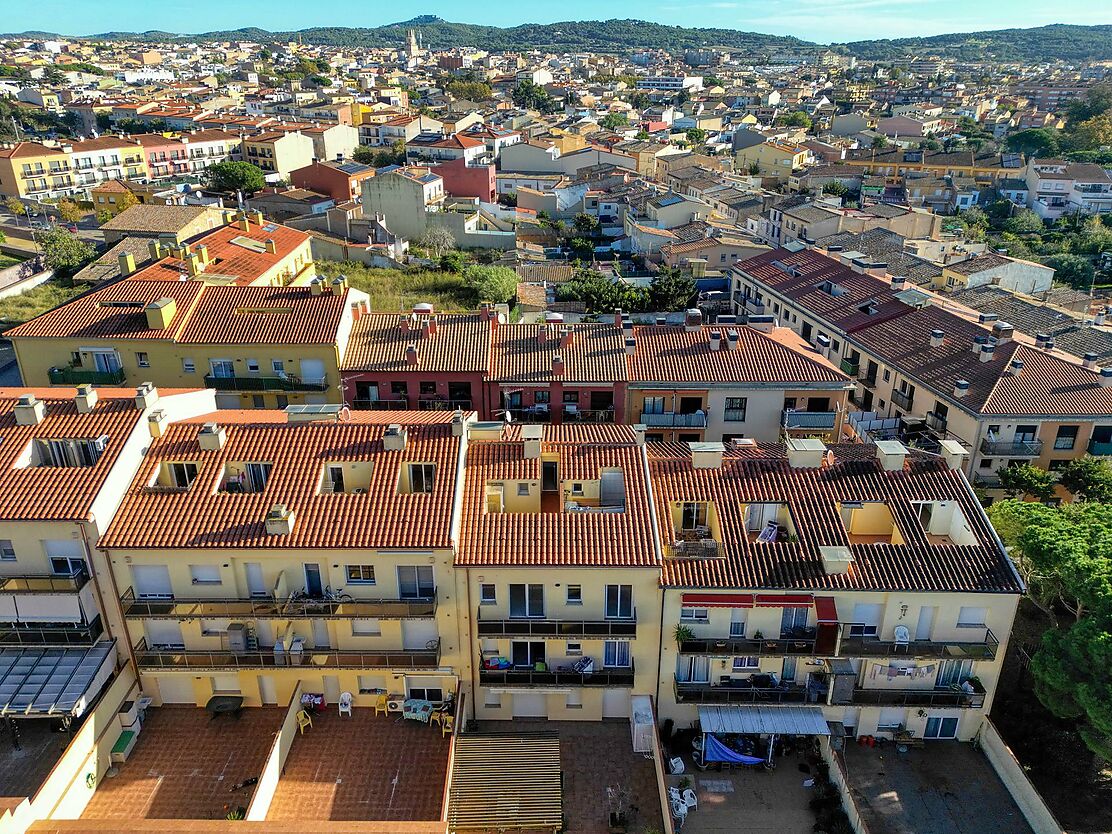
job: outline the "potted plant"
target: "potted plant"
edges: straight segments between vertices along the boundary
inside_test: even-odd
[[[673,632],[674,640],[675,638],[678,647],[684,642],[693,640],[695,635],[690,626],[681,623],[676,625]]]

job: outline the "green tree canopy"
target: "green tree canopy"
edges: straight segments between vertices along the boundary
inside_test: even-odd
[[[464,99],[477,102],[484,101],[491,98],[493,94],[492,88],[489,84],[480,81],[452,80],[445,85],[445,91],[458,99]]]
[[[209,187],[214,190],[229,193],[240,191],[246,194],[251,194],[262,189],[266,183],[263,171],[257,166],[249,162],[237,161],[226,161],[207,167],[206,172]]]
[[[611,112],[598,121],[599,126],[605,129],[613,130],[619,127],[626,126],[629,122],[627,114],[623,112]]]
[[[579,271],[572,278],[556,286],[556,299],[563,301],[582,301],[589,313],[608,313],[617,308],[633,311],[642,311],[648,308],[648,293],[643,289],[634,287],[592,270],[585,269]]]
[[[706,140],[707,136],[706,130],[697,127],[693,128],[689,128],[686,132],[686,136],[689,143],[694,146],[703,144]]]
[[[1023,463],[1015,465],[1005,466],[996,471],[1001,481],[1001,488],[1012,496],[1029,495],[1041,501],[1049,500],[1054,494],[1054,477],[1047,472],[1030,464]]]
[[[697,289],[695,281],[675,268],[664,267],[653,278],[650,284],[648,294],[648,302],[651,310],[662,312],[688,309],[696,299]]]
[[[42,251],[45,264],[59,275],[65,277],[71,276],[93,260],[96,255],[96,248],[62,228],[54,227],[36,236],[37,241]]]
[[[1034,233],[1039,233],[1045,230],[1044,222],[1037,213],[1029,209],[1022,209],[1004,222],[1003,227],[1005,231],[1015,234]]]
[[[1039,156],[1043,157],[1054,156],[1059,152],[1059,140],[1055,131],[1043,128],[1021,130],[1007,138],[1006,144],[1009,150],[1021,153],[1027,156]]]
[[[1073,254],[1055,254],[1045,259],[1044,264],[1055,269],[1055,279],[1073,288],[1087,292],[1091,289],[1095,273],[1093,265],[1087,258]]]
[[[499,266],[471,264],[465,268],[463,274],[465,283],[476,292],[480,301],[491,301],[495,303],[506,303],[514,297],[519,279],[516,272],[511,268]]]
[[[1112,465],[1105,459],[1088,455],[1071,461],[1059,471],[1059,483],[1082,501],[1112,503]]]

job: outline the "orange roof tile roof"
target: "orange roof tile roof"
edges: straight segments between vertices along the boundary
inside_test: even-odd
[[[566,325],[573,334],[571,346],[562,347],[560,338],[554,335],[552,326],[547,329],[548,337],[542,342],[538,336],[543,325],[519,324],[498,327],[493,334],[492,378],[505,382],[549,382],[556,380],[573,383],[608,383],[624,381],[628,378],[622,333],[620,328],[604,324],[584,324]],[[553,375],[553,359],[557,355],[564,361],[564,372],[562,376]]]
[[[154,440],[110,527],[100,541],[101,546],[113,548],[256,548],[270,550],[294,548],[364,549],[369,548],[450,548],[452,516],[460,440],[452,435],[449,413],[439,423],[410,420],[408,413],[393,412],[385,417],[407,426],[407,445],[403,451],[386,451],[381,440],[386,426],[362,419],[345,422],[284,423],[281,415],[270,411],[272,422],[223,421],[227,439],[222,450],[202,451],[197,442],[198,423],[173,423],[160,438]],[[319,494],[325,463],[370,460],[373,470],[366,494]],[[228,462],[273,462],[269,478],[262,492],[249,494],[214,493]],[[186,492],[148,490],[163,461],[188,461],[197,463],[197,478]],[[411,462],[430,462],[437,467],[431,494],[397,494],[401,466]],[[294,515],[293,531],[287,535],[267,535],[264,518],[274,504],[284,504]]]
[[[50,147],[34,142],[19,142],[8,148],[0,148],[0,158],[12,158],[33,157],[55,155],[64,155],[64,153],[60,148],[54,147]]]
[[[471,372],[486,373],[490,367],[491,323],[473,314],[452,314],[436,313],[436,334],[426,333],[427,316],[412,320],[409,314],[377,314],[363,315],[354,324],[341,365],[343,370],[374,371],[403,371],[411,368],[406,363],[406,349],[411,344],[417,345],[419,364],[410,370],[419,371]],[[411,326],[403,332],[401,325],[404,321]]]
[[[184,344],[302,344],[334,345],[348,302],[348,293],[338,296],[328,293],[313,295],[308,287],[271,287],[207,286],[188,321],[180,330],[178,342]]]
[[[39,398],[46,404],[46,416],[39,425],[23,426],[16,424],[13,410],[19,396],[36,389],[2,389],[0,393],[0,519],[16,521],[86,520],[94,500],[119,455],[124,443],[144,414],[135,407],[133,390],[98,389],[99,401],[89,414],[78,414],[71,394],[63,389],[51,389]],[[75,467],[19,467],[15,464],[34,439],[93,439],[108,436],[106,448],[94,465]]]
[[[712,558],[665,556],[661,579],[666,586],[703,588],[946,591],[1020,593],[1022,586],[962,472],[948,469],[936,458],[913,452],[904,470],[886,472],[875,458],[875,447],[858,444],[834,446],[835,465],[821,468],[792,468],[781,445],[727,448],[721,468],[693,469],[689,450],[680,444],[646,444],[660,536],[665,543],[675,540],[670,505],[675,502],[694,500],[713,502],[722,529],[721,556]],[[840,516],[841,501],[885,501],[906,543],[851,544]],[[972,545],[937,544],[928,540],[918,513],[917,500],[957,501],[978,542]],[[787,503],[798,540],[755,544],[747,539],[743,514],[745,503]],[[855,560],[848,573],[827,575],[823,567],[819,546],[847,546]]]
[[[602,468],[619,469],[624,479],[625,501],[624,512],[559,512],[491,513],[486,510],[486,488],[488,481],[506,479],[541,481],[541,459],[526,459],[519,427],[505,427],[502,441],[486,441],[470,438],[468,443],[459,550],[455,559],[458,565],[554,565],[605,567],[656,567],[659,563],[653,538],[644,461],[630,426],[571,427],[545,426],[542,455],[558,457],[560,480],[599,480]]]

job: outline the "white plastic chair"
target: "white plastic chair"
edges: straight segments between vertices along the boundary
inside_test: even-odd
[[[338,703],[339,715],[342,716],[345,714],[352,718],[352,709],[353,697],[351,692],[344,691],[341,695]]]
[[[679,802],[683,801],[682,796],[680,790],[676,787],[669,787],[668,790],[669,801],[672,803]]]
[[[894,647],[898,648],[902,647],[906,650],[909,645],[910,639],[910,633],[908,627],[901,625],[897,625],[894,629]]]
[[[674,757],[669,760],[669,770],[671,774],[678,775],[684,773],[685,766],[681,757]]]
[[[697,796],[692,788],[686,788],[682,794],[682,800],[688,809],[696,809],[698,804]]]
[[[680,823],[681,827],[686,820],[688,809],[687,805],[681,800],[677,801],[672,801],[671,804],[672,816]]]

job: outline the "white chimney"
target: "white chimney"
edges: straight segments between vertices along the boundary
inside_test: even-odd
[[[75,401],[75,405],[78,413],[87,414],[93,411],[98,400],[98,395],[94,387],[88,384],[78,385]]]
[[[940,453],[947,466],[951,470],[957,470],[962,468],[964,459],[967,455],[966,450],[959,441],[952,439],[945,439],[940,442],[941,449]]]
[[[885,471],[898,471],[903,469],[909,450],[900,441],[888,440],[884,440],[876,442],[876,456]]]
[[[931,331],[930,346],[935,348],[944,346],[944,331],[936,329]]]
[[[819,545],[819,553],[822,561],[824,572],[828,575],[839,575],[848,573],[854,562],[854,558],[849,548],[844,546]]]
[[[736,350],[739,344],[740,335],[738,331],[734,330],[731,330],[726,333],[727,338],[726,343],[728,350]]]
[[[1005,372],[1009,375],[1016,376],[1022,371],[1024,363],[1019,359],[1012,359],[1010,362]]]
[[[996,339],[997,344],[1003,344],[1008,342],[1013,338],[1014,332],[1014,328],[1010,323],[999,321],[994,324],[992,329],[993,335]]]
[[[1112,387],[1112,366],[1108,367],[1105,367],[1100,370],[1098,378],[1102,387]]]
[[[725,448],[723,442],[689,442],[689,447],[691,452],[693,469],[719,469],[722,465]]]
[[[268,512],[265,519],[265,530],[268,535],[288,535],[292,533],[296,514],[284,504],[274,504]]]
[[[684,326],[686,331],[691,332],[696,330],[702,326],[702,312],[696,308],[685,310],[685,317]]]
[[[141,411],[145,410],[153,406],[158,401],[159,397],[158,391],[152,382],[142,382],[136,389],[134,400],[137,409]]]
[[[636,339],[631,337],[624,340],[625,351],[627,355],[634,355],[636,352]]]
[[[201,449],[207,451],[218,451],[223,448],[226,441],[226,430],[221,426],[214,422],[210,423],[205,423],[198,432],[198,444]]]
[[[632,427],[634,433],[636,445],[640,446],[644,446],[646,441],[646,434],[647,426],[644,424],[634,424]]]
[[[15,424],[24,426],[37,425],[46,417],[46,407],[44,402],[38,399],[32,394],[22,394],[14,408]]]
[[[970,386],[969,382],[963,379],[959,379],[955,383],[953,394],[955,398],[962,398],[967,394]]]
[[[523,439],[524,451],[524,457],[528,459],[539,459],[541,454],[542,441],[543,435],[543,426],[536,424],[530,424],[521,426],[521,435]]]
[[[995,352],[995,345],[991,344],[985,344],[981,346],[979,358],[980,362],[985,363],[989,362],[994,358]]]
[[[1096,353],[1089,352],[1084,354],[1083,360],[1083,364],[1086,369],[1092,370],[1096,370],[1097,366],[1098,356]]]
[[[827,447],[822,441],[814,438],[789,438],[785,443],[789,464],[792,468],[820,468],[827,452]]]
[[[720,330],[711,330],[709,334],[709,345],[711,351],[718,351],[721,346],[722,335]]]
[[[390,424],[386,428],[383,434],[383,448],[388,451],[401,451],[406,448],[407,438],[406,430],[399,424]]]

